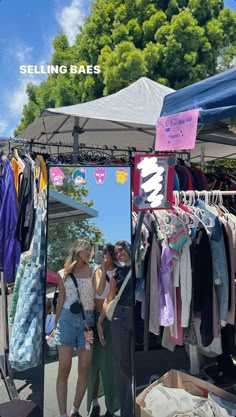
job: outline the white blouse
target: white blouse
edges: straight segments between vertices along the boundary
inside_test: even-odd
[[[84,310],[94,310],[95,304],[94,300],[95,296],[95,288],[94,284],[93,277],[88,277],[90,278],[76,278],[77,281],[80,298],[82,302]],[[72,279],[69,275],[64,281],[66,295],[65,300],[63,307],[63,308],[68,309],[69,309],[72,304],[78,300],[78,296],[77,291]],[[63,277],[60,270],[59,274]]]

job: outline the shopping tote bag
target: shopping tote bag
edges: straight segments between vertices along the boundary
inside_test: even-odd
[[[13,368],[19,371],[21,371],[38,366],[41,360],[43,331],[43,291],[41,279],[41,266],[39,262],[41,246],[42,228],[42,210],[38,206],[36,214],[36,220],[33,241],[33,251],[31,261],[31,263],[26,265],[20,288],[15,317],[12,329],[9,348],[9,360]]]

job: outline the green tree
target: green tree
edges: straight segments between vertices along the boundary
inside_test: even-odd
[[[176,89],[191,84],[232,66],[236,51],[236,13],[228,8],[224,8],[224,0],[95,0],[91,6],[91,11],[84,24],[80,29],[74,45],[70,45],[64,33],[60,33],[53,41],[53,52],[50,63],[54,65],[100,65],[102,70],[100,74],[89,76],[82,74],[52,74],[37,87],[30,85],[28,89],[29,103],[24,107],[22,119],[16,131],[17,134],[30,123],[40,112],[40,108],[68,105],[95,99],[115,92],[135,81],[142,76],[147,76],[154,80],[165,84]]]
[[[83,219],[82,220],[62,223],[53,223],[48,225],[47,267],[54,271],[60,270],[63,266],[66,259],[70,248],[74,240],[81,238],[89,240],[93,244],[103,244],[104,240],[102,232],[91,220]],[[75,168],[63,167],[62,169],[65,175],[63,187],[57,186],[50,184],[50,189],[56,190],[58,192],[63,192],[63,194],[76,200],[88,207],[93,207],[95,203],[91,200],[89,201],[85,199],[88,195],[88,189],[84,186],[76,186],[72,180],[72,173]]]

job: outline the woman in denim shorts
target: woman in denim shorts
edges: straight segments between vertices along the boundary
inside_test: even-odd
[[[105,277],[96,274],[90,266],[89,262],[91,255],[91,246],[89,242],[85,240],[79,239],[74,243],[63,269],[58,274],[58,282],[59,294],[56,312],[55,329],[52,335],[55,339],[55,343],[58,347],[59,360],[59,364],[57,380],[57,397],[59,409],[61,417],[67,417],[67,399],[68,379],[70,372],[72,363],[73,349],[77,350],[79,359],[78,370],[78,378],[73,405],[69,415],[71,417],[80,417],[79,409],[87,387],[90,362],[92,357],[92,346],[88,350],[85,339],[85,322],[89,328],[93,327],[95,323],[94,312],[94,300],[96,292],[102,294],[105,287]],[[83,308],[85,319],[83,317],[82,312],[75,314],[71,312],[70,308],[72,304],[78,301],[78,296],[77,289],[71,277],[72,273],[76,279],[80,298]]]

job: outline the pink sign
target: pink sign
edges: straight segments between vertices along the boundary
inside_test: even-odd
[[[155,151],[173,151],[178,150],[193,149],[195,146],[196,139],[199,109],[191,110],[159,118],[157,124],[156,132]]]

